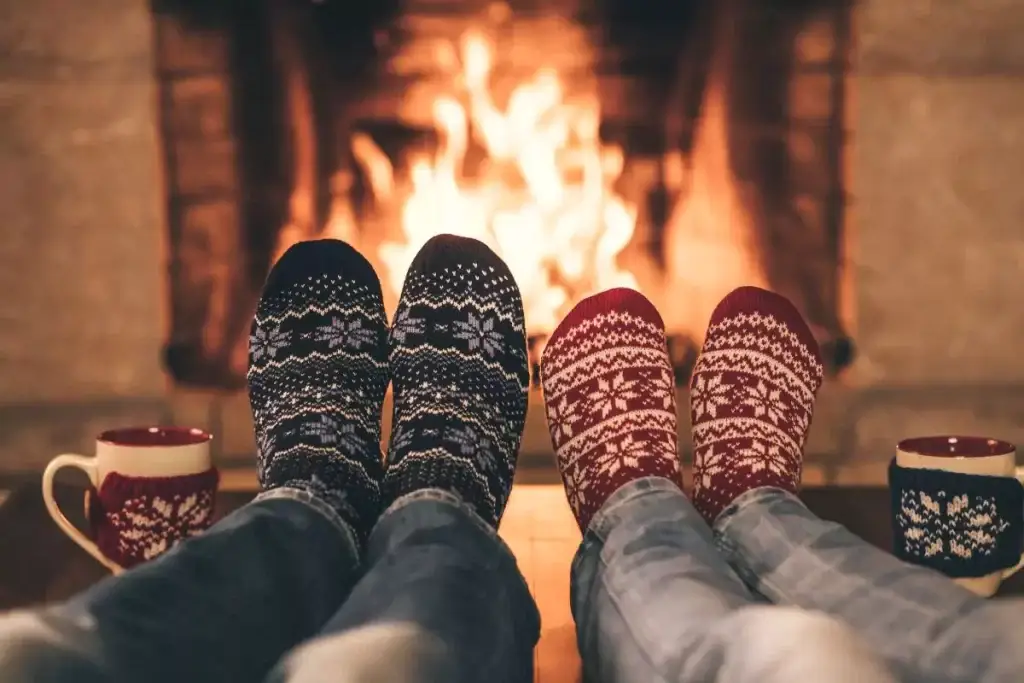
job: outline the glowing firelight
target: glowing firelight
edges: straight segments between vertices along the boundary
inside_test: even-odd
[[[471,32],[464,35],[461,46],[461,96],[439,96],[433,103],[432,118],[441,139],[437,151],[412,158],[409,165],[410,193],[401,201],[401,239],[381,244],[378,256],[386,268],[385,279],[396,293],[417,250],[433,235],[448,233],[480,239],[506,260],[521,289],[530,333],[549,333],[578,298],[614,286],[637,287],[634,277],[617,265],[617,257],[633,237],[637,210],[613,191],[613,186],[624,165],[622,149],[603,144],[599,138],[600,107],[595,100],[568,102],[557,73],[544,69],[512,91],[504,110],[498,108],[490,89],[494,47],[482,34]],[[364,135],[352,147],[375,188],[394,187],[394,172],[388,158]],[[486,153],[486,162],[470,177],[464,173],[465,160],[473,142]]]

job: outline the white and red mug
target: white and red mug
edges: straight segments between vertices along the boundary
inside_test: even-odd
[[[43,472],[42,493],[47,509],[59,527],[76,543],[115,574],[161,555],[180,541],[204,530],[212,524],[218,476],[211,463],[209,434],[201,430],[181,427],[133,427],[107,431],[97,436],[95,456],[64,454],[55,457]],[[67,466],[81,469],[89,478],[91,486],[87,491],[86,510],[92,532],[88,535],[74,526],[60,509],[53,495],[53,484],[56,473]]]
[[[901,441],[889,469],[894,543],[893,552],[903,560],[938,570],[972,592],[985,597],[995,594],[1003,581],[1024,567],[1024,470],[1016,466],[1016,448],[1009,442],[985,437],[943,435],[912,438]]]

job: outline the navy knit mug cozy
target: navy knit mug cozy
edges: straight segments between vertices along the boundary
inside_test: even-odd
[[[1014,567],[1020,563],[1024,544],[1024,486],[1013,477],[965,474],[933,469],[902,468],[894,458],[889,467],[894,555],[905,561],[933,568],[952,578],[982,577]]]

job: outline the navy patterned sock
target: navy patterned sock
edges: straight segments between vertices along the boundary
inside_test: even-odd
[[[516,284],[505,263],[484,244],[475,240],[445,235],[431,238],[416,256],[407,275],[391,332],[390,359],[393,377],[394,412],[392,438],[388,454],[384,488],[385,504],[407,493],[426,488],[440,488],[454,492],[474,508],[487,523],[497,526],[510,492],[527,408],[529,377],[522,301]]]
[[[387,325],[379,281],[368,261],[346,243],[334,239],[300,242],[289,249],[271,270],[258,305],[250,340],[249,393],[258,444],[258,474],[261,485],[268,490],[283,486],[304,489],[331,505],[351,527],[362,543],[380,512],[380,485],[383,475],[380,448],[381,409],[387,385]]]

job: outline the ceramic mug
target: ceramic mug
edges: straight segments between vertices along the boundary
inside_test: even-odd
[[[933,567],[951,576],[955,582],[983,597],[994,595],[1002,582],[1024,566],[1021,550],[1024,545],[1024,468],[1017,468],[1015,446],[1008,442],[984,437],[947,435],[910,438],[899,442],[890,477],[893,499],[895,550],[904,560]],[[1000,563],[1002,567],[991,571],[993,563]]]
[[[48,511],[62,531],[102,564],[115,573],[158,556],[183,539],[209,527],[212,522],[218,475],[211,463],[210,446],[211,436],[202,430],[180,427],[134,427],[107,431],[97,436],[94,456],[59,454],[45,468],[42,479],[42,494]],[[86,506],[92,534],[88,535],[74,526],[60,509],[53,495],[54,478],[58,471],[67,467],[79,468],[88,476],[91,486],[87,492]]]

